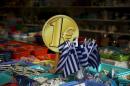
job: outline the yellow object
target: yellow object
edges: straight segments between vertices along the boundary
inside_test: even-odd
[[[42,33],[43,40],[46,46],[50,49],[55,52],[59,52],[58,47],[58,46],[64,42],[64,41],[68,40],[72,41],[73,39],[78,37],[79,36],[79,32],[78,27],[75,21],[71,18],[65,15],[58,15],[51,17],[45,24],[43,28]]]

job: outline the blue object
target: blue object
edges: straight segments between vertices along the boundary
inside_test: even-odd
[[[47,71],[51,68],[45,66],[35,65],[31,65],[33,66],[29,66],[29,68],[41,70],[46,71]]]
[[[16,79],[18,82],[18,86],[37,86],[37,85],[33,85],[34,83],[37,84],[37,82],[25,76],[21,75],[17,75],[16,78]],[[38,85],[38,86],[39,86],[40,85]]]
[[[13,60],[9,61],[0,63],[2,65],[6,65],[11,64],[12,65],[18,63],[22,65],[25,65],[30,66],[34,65],[34,64],[30,62],[26,62],[21,60],[17,61],[19,60]]]
[[[89,81],[91,80],[87,80],[83,82],[74,81],[70,82],[60,85],[61,86],[72,86],[77,85],[81,83],[85,83],[85,86],[106,86],[104,84],[100,83],[98,83],[93,80]]]
[[[104,84],[100,83],[98,83],[95,81],[86,80],[85,83],[86,86],[106,86]]]
[[[9,61],[10,60],[12,55],[12,51],[5,51],[1,50],[0,53],[0,58],[1,58],[5,61]]]
[[[19,61],[13,60],[12,61],[4,62],[0,63],[0,65],[4,65],[13,64],[17,63]]]
[[[111,80],[111,86],[117,86],[116,82],[113,80]]]

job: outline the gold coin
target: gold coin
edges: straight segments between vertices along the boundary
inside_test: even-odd
[[[78,27],[75,21],[71,18],[65,15],[58,15],[54,16],[49,19],[48,20],[43,27],[42,32],[42,34],[43,40],[46,46],[50,49],[55,52],[59,52],[58,47],[60,44],[67,40],[70,40],[71,41],[75,38],[79,36],[79,32]]]

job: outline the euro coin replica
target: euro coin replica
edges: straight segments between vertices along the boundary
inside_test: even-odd
[[[54,16],[49,19],[48,20],[43,27],[42,32],[42,37],[45,44],[49,49],[55,52],[59,52],[58,47],[58,46],[64,42],[64,41],[69,40],[71,41],[75,38],[79,36],[79,32],[78,27],[75,21],[71,18],[65,15],[58,15]]]

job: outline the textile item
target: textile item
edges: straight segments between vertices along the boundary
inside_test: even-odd
[[[81,66],[84,67],[88,67],[89,66],[88,59],[88,53],[87,55],[88,51],[85,46],[86,46],[86,42],[85,40],[83,44],[79,44],[77,45],[79,46],[75,47],[77,52],[78,58]],[[73,41],[76,42],[75,44],[77,44],[78,41],[76,40]]]
[[[92,66],[92,67],[97,69],[100,63],[100,58],[98,50],[98,46],[95,41],[95,40],[92,41],[88,40],[87,42],[85,39],[83,44],[78,44],[78,46],[76,48],[77,53],[79,61],[81,66],[84,67]],[[76,45],[78,41],[76,40],[74,40],[74,41]]]
[[[81,67],[85,67],[92,66],[94,68],[98,69],[98,67],[100,63],[100,58],[98,50],[98,47],[95,41],[96,40],[89,41],[91,40],[86,41],[85,39],[84,43],[80,44],[78,44],[78,40],[76,39],[75,38],[73,42],[67,41],[66,41],[62,44],[59,46],[59,50],[61,54],[61,56],[57,67],[57,71],[55,72],[63,71],[64,73],[64,77],[65,77],[80,70]]]
[[[61,51],[61,55],[58,65],[56,73],[57,72],[61,70],[64,72],[63,76],[66,77],[71,74],[77,72],[79,70],[80,70],[78,57],[76,51],[74,47],[74,44],[69,42],[70,41],[67,41],[65,42],[61,45],[59,47],[60,53]]]
[[[88,61],[89,65],[93,67],[94,68],[98,69],[98,67],[100,63],[100,56],[98,50],[98,46],[95,41],[96,40],[94,40],[90,42],[85,46],[86,50],[84,51],[87,51]]]

